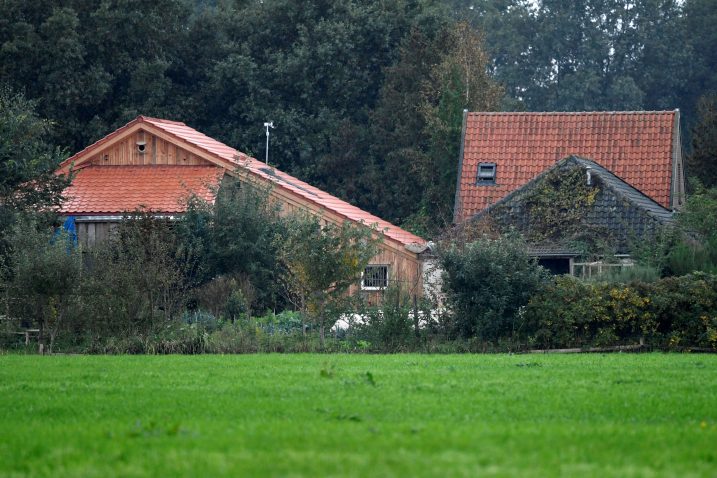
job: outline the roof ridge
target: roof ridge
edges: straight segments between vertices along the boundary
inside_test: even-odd
[[[677,108],[672,110],[640,110],[618,111],[613,110],[609,111],[535,111],[513,112],[499,112],[477,111],[468,112],[469,115],[500,116],[507,116],[511,115],[520,116],[569,116],[592,115],[618,115],[623,114],[627,115],[650,114],[673,114],[680,110]]]
[[[186,124],[182,122],[160,118],[152,117],[143,115],[139,115],[135,120],[144,121],[159,122],[168,124],[172,124],[177,125],[186,126]]]
[[[209,164],[147,164],[111,165],[89,164],[82,169],[96,169],[105,168],[109,169],[114,168],[145,168],[150,169],[173,168],[171,169],[180,168],[220,168],[220,166]]]

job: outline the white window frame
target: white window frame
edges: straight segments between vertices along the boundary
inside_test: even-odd
[[[368,264],[364,270],[361,274],[361,290],[370,291],[374,291],[383,290],[388,287],[390,279],[390,264]],[[380,268],[385,267],[386,273],[385,286],[369,286],[365,285],[365,275],[366,269],[371,268]]]

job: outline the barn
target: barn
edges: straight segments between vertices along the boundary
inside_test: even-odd
[[[180,217],[186,210],[188,196],[195,195],[211,203],[225,178],[247,179],[271,186],[271,200],[277,201],[286,214],[301,210],[320,215],[325,222],[341,223],[347,221],[374,227],[383,238],[379,254],[371,260],[358,287],[368,294],[378,294],[391,283],[398,283],[411,295],[422,296],[424,291],[424,276],[433,262],[428,242],[417,236],[216,140],[180,122],[140,116],[64,161],[58,169],[58,173],[75,172],[74,180],[65,193],[66,199],[60,214],[75,221],[79,242],[86,248],[107,237],[127,213],[142,209],[163,217]]]

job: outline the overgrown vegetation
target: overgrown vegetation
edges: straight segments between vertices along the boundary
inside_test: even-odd
[[[207,278],[207,250],[201,247],[200,235],[186,234],[197,224],[196,217],[175,223],[146,214],[128,216],[106,242],[82,254],[66,233],[54,234],[30,220],[17,226],[12,239],[13,251],[2,274],[5,315],[27,329],[39,328],[39,340],[44,349],[96,353],[150,353],[363,352],[466,352],[643,344],[647,348],[666,350],[717,350],[717,276],[702,272],[656,279],[654,267],[645,272],[599,277],[590,281],[569,277],[552,278],[528,255],[526,245],[518,235],[480,239],[467,244],[444,244],[438,251],[444,274],[442,305],[416,298],[393,286],[383,292],[383,301],[377,306],[368,306],[361,295],[346,293],[375,252],[376,242],[372,229],[323,224],[318,218],[275,216],[282,235],[273,239],[279,269],[224,270],[225,274]],[[265,279],[267,271],[280,277],[286,303],[278,312],[263,308],[253,285]],[[208,231],[224,223],[218,211],[203,211]],[[4,348],[22,348],[22,336],[5,334]],[[260,218],[251,213],[233,227],[250,224]]]
[[[164,0],[125,8],[111,3],[10,2],[0,29],[0,193],[0,252],[3,329],[19,322],[23,329],[37,329],[44,348],[113,353],[304,351],[466,351],[622,343],[642,339],[651,346],[712,348],[714,275],[717,271],[717,194],[714,185],[715,134],[713,52],[714,1],[667,2],[658,9],[649,2],[637,2],[627,10],[599,0],[578,5],[554,1],[462,2],[348,1],[191,2]],[[445,270],[443,302],[420,301],[390,287],[380,308],[347,294],[375,250],[375,231],[308,217],[286,218],[269,198],[269,190],[242,178],[224,183],[213,206],[193,200],[181,221],[160,220],[147,211],[127,216],[108,241],[91,250],[77,251],[69,237],[51,231],[67,180],[52,173],[65,154],[52,144],[78,149],[141,113],[180,119],[251,154],[263,146],[262,120],[273,119],[279,127],[272,139],[277,165],[385,218],[432,237],[450,221],[462,109],[663,109],[681,105],[691,116],[702,95],[687,172],[698,179],[675,227],[635,246],[636,267],[586,282],[549,279],[528,255],[522,239],[490,229],[440,245],[439,258]],[[530,200],[530,214],[536,218],[526,240],[551,242],[560,234],[589,245],[595,258],[610,260],[599,231],[586,229],[580,220],[596,193],[576,174],[549,178]],[[664,49],[665,37],[675,44],[685,39],[686,49]],[[8,335],[7,345],[17,346],[23,337]],[[664,65],[672,65],[675,75],[662,75]],[[571,307],[559,307],[569,297]]]
[[[319,216],[300,215],[289,218],[286,236],[282,238],[281,259],[286,267],[287,274],[285,282],[294,303],[301,311],[318,329],[322,344],[324,343],[325,333],[338,319],[340,314],[350,313],[348,291],[351,286],[356,286],[357,280],[368,264],[369,260],[378,253],[378,240],[372,237],[377,233],[374,229],[345,222],[338,226],[331,223],[323,224]]]
[[[33,214],[34,220],[50,225],[55,218],[52,208],[58,206],[62,200],[61,192],[69,185],[68,177],[54,175],[55,168],[66,156],[60,149],[52,146],[47,140],[52,127],[49,121],[40,118],[35,111],[36,104],[23,96],[0,84],[0,265],[4,262],[10,252],[9,237],[19,216]]]
[[[642,265],[656,269],[663,276],[683,275],[695,271],[717,274],[717,188],[706,188],[697,181],[693,181],[694,192],[688,196],[685,206],[676,215],[676,226],[663,229],[651,242],[635,242],[632,254]]]
[[[194,198],[190,200],[188,211],[176,227],[181,242],[197,252],[201,266],[197,271],[197,281],[202,287],[198,298],[201,305],[218,312],[217,307],[222,307],[236,288],[225,288],[227,280],[239,286],[241,297],[235,296],[233,300],[237,304],[244,300],[249,316],[254,311],[261,313],[267,310],[282,310],[288,303],[286,291],[280,281],[286,271],[280,261],[281,240],[288,232],[288,222],[281,218],[279,206],[269,198],[270,187],[253,182],[245,176],[238,179],[227,178],[219,190],[214,204],[209,204]],[[219,297],[211,296],[220,293]]]
[[[569,276],[558,278],[555,282],[532,297],[524,315],[525,319],[526,340],[536,348],[556,348],[645,343],[656,348],[677,350],[695,348],[717,351],[717,276],[700,273],[685,276],[665,278],[651,283],[635,282],[631,284],[605,283],[586,283]]]
[[[18,317],[31,327],[37,327],[41,353],[45,347],[52,354],[55,339],[60,331],[68,327],[67,321],[72,320],[78,305],[78,288],[80,284],[83,270],[81,256],[72,239],[65,233],[60,233],[50,236],[45,225],[36,223],[32,217],[25,217],[14,226],[9,240],[11,251],[0,270],[0,283],[5,292],[6,302],[3,313],[8,317]]]
[[[441,263],[445,273],[445,284],[447,307],[449,308],[456,333],[465,338],[477,337],[486,341],[493,341],[503,338],[509,339],[517,335],[521,329],[520,310],[527,304],[529,299],[547,280],[547,274],[533,259],[528,256],[526,244],[518,235],[509,235],[497,239],[481,238],[474,242],[460,246],[453,244],[441,253]]]

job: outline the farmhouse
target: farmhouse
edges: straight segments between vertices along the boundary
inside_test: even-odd
[[[521,187],[472,217],[465,225],[481,231],[505,232],[511,229],[519,231],[531,244],[530,253],[540,258],[540,263],[554,273],[593,274],[587,263],[575,263],[576,258],[590,252],[626,258],[637,242],[655,241],[663,229],[674,221],[672,212],[593,161],[573,156],[560,161]]]
[[[141,209],[160,216],[176,217],[186,211],[186,199],[193,194],[209,202],[213,201],[225,178],[256,181],[271,186],[271,200],[277,201],[285,213],[303,210],[319,215],[325,222],[340,223],[346,221],[375,227],[383,239],[379,254],[373,259],[363,275],[360,287],[369,294],[378,293],[390,283],[397,282],[412,294],[422,295],[424,270],[430,259],[430,250],[425,240],[329,194],[213,139],[180,122],[140,116],[60,164],[59,173],[74,171],[76,175],[72,184],[65,192],[67,199],[60,214],[75,220],[79,242],[87,248],[107,236],[126,213]]]
[[[679,110],[670,111],[642,112],[489,113],[477,112],[465,112],[454,211],[454,223],[458,224],[497,202],[564,158],[574,155],[594,161],[665,208],[677,209],[684,203],[685,185],[679,123],[680,119]]]
[[[453,220],[468,239],[472,234],[517,229],[527,238],[533,255],[545,266],[557,273],[575,273],[576,257],[627,257],[632,247],[641,241],[655,240],[662,227],[672,222],[672,211],[683,205],[685,192],[682,154],[679,125],[679,110],[656,112],[507,113],[465,113]]]

